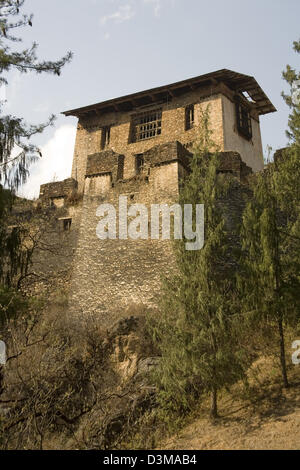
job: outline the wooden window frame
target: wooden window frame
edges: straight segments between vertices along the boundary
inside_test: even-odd
[[[61,230],[64,232],[70,232],[72,223],[72,218],[70,217],[61,217],[63,218],[59,218],[58,220],[61,225]]]
[[[110,145],[111,131],[111,125],[102,127],[101,138],[101,148],[102,150],[106,148]]]
[[[241,135],[248,140],[251,140],[253,135],[252,130],[252,124],[250,110],[248,106],[242,102],[242,101],[238,96],[236,99],[236,115],[237,129],[240,135]]]
[[[160,136],[162,133],[162,109],[160,108],[147,111],[136,114],[132,117],[131,126],[131,142],[133,143],[148,140]]]
[[[195,121],[195,108],[194,104],[189,104],[185,109],[185,130],[187,131],[192,129],[193,127],[194,129]]]

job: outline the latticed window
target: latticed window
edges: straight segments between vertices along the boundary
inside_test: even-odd
[[[162,129],[162,110],[160,109],[150,111],[141,113],[134,116],[132,122],[132,142],[136,142],[152,138],[161,135]]]
[[[190,105],[185,108],[185,129],[188,130],[192,129],[194,126],[194,105]]]
[[[247,106],[243,104],[240,100],[237,100],[236,103],[237,125],[238,130],[243,136],[249,140],[252,138],[252,128],[250,112]]]

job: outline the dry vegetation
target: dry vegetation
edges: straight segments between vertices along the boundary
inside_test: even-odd
[[[236,386],[232,394],[224,393],[220,401],[222,409],[222,414],[219,420],[213,422],[205,417],[209,407],[208,403],[203,403],[190,420],[191,422],[170,438],[161,441],[158,447],[162,449],[217,450],[300,450],[300,366],[291,366],[289,372],[291,384],[290,389],[283,389],[281,382],[281,378],[278,374],[278,368],[274,369],[274,365],[270,359],[260,359],[253,368],[256,373],[256,379],[252,381],[251,393],[247,397],[240,386]]]
[[[264,330],[249,339],[247,347],[252,352],[254,362],[248,373],[248,382],[236,384],[223,392],[220,398],[221,418],[215,421],[208,420],[209,401],[206,395],[202,393],[190,414],[168,416],[157,405],[150,372],[158,360],[145,324],[145,311],[142,307],[132,306],[120,321],[108,331],[104,331],[99,323],[87,319],[84,323],[70,322],[66,316],[66,297],[59,291],[50,307],[45,308],[40,301],[31,303],[28,313],[10,320],[5,331],[5,340],[8,345],[9,357],[4,376],[3,391],[0,397],[0,443],[2,449],[93,449],[118,448],[137,449],[142,448],[187,449],[297,449],[300,444],[299,386],[299,367],[292,365],[288,356],[291,387],[287,390],[282,388],[276,355],[277,345],[274,341],[270,325],[268,336]],[[297,332],[290,331],[288,341],[290,345]]]
[[[2,449],[96,449],[116,446],[128,426],[133,424],[144,409],[150,405],[152,394],[151,388],[145,383],[143,371],[147,369],[148,364],[144,357],[150,354],[148,338],[145,336],[142,318],[130,316],[120,322],[109,331],[103,331],[98,323],[89,321],[82,323],[69,322],[64,315],[66,308],[63,299],[47,309],[31,309],[30,314],[10,320],[5,331],[5,340],[8,346],[9,355],[4,375],[3,390],[0,401],[0,441]]]

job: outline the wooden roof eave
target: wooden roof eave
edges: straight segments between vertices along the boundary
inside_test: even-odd
[[[216,85],[223,81],[228,87],[237,92],[247,92],[254,102],[267,102],[262,106],[255,103],[258,114],[263,114],[276,111],[276,109],[253,77],[237,73],[229,70],[224,69],[219,71],[186,80],[172,84],[151,89],[98,103],[84,107],[66,111],[62,113],[66,116],[75,116],[79,117],[94,112],[100,114],[110,111],[125,111],[129,108],[133,109],[143,105],[142,101],[149,101],[149,105],[161,99],[165,93],[165,99],[169,98],[171,99],[178,96],[188,89],[195,90],[201,87],[212,85]]]

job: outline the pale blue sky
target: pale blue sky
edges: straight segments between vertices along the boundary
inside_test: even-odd
[[[286,86],[280,75],[287,62],[299,69],[299,57],[292,50],[292,42],[300,38],[300,2],[296,0],[217,0],[209,2],[198,0],[26,0],[25,10],[34,13],[33,27],[21,31],[27,45],[34,39],[40,44],[39,53],[41,58],[56,59],[70,49],[74,52],[74,60],[65,69],[61,77],[10,74],[10,85],[7,90],[7,111],[21,115],[33,122],[44,121],[51,112],[57,114],[67,109],[83,106],[122,95],[165,84],[225,68],[254,76],[279,111],[262,117],[261,124],[264,149],[268,145],[277,148],[286,145],[285,131],[287,124],[288,109],[279,94]],[[50,129],[36,140],[45,152],[44,161],[32,169],[32,177],[25,189],[28,195],[37,195],[38,184],[53,179],[54,173],[58,179],[69,176],[74,140],[74,127],[77,119],[59,116],[55,128]]]

